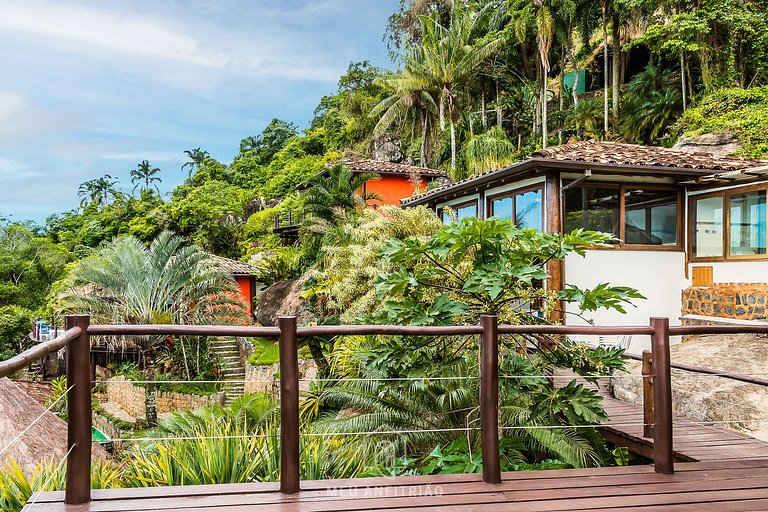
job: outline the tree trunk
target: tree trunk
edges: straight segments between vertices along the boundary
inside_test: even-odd
[[[620,21],[618,11],[614,8],[612,23],[612,48],[613,52],[612,63],[612,83],[613,87],[612,94],[612,102],[614,127],[617,128],[619,124],[619,98],[621,83],[620,62],[621,64],[620,31]]]
[[[444,90],[440,97],[439,108],[439,116],[440,130],[441,132],[445,130],[445,94]]]
[[[328,361],[322,351],[321,345],[317,339],[309,336],[307,343],[311,355],[318,369],[318,377],[321,379],[330,377],[330,366]]]
[[[547,147],[548,137],[548,118],[547,83],[547,72],[546,65],[542,71],[542,88],[541,92],[542,118],[542,147],[545,148]]]
[[[451,149],[451,167],[452,171],[456,171],[456,137],[455,122],[451,116],[450,123]]]
[[[686,68],[684,54],[681,50],[680,55],[681,79],[682,105],[682,109],[684,113],[687,109],[687,96],[686,73]]]
[[[604,128],[605,136],[607,136],[609,129],[609,90],[608,55],[608,41],[607,18],[607,0],[603,0],[602,7],[603,48],[604,66],[603,64],[604,80]]]
[[[496,78],[496,114],[497,126],[502,129],[503,119],[503,113],[501,103],[500,83],[498,78]]]
[[[154,349],[144,352],[144,371],[146,383],[145,386],[145,412],[147,427],[155,427],[157,423],[157,416],[156,377],[155,358]]]
[[[470,136],[474,136],[474,126],[473,115],[472,104],[470,100],[468,103],[468,126],[470,134]],[[469,99],[469,96],[467,92],[467,96]]]
[[[422,111],[422,138],[420,148],[420,165],[427,168],[426,155],[426,143],[428,131],[428,119],[426,111]]]
[[[483,129],[485,132],[488,128],[488,124],[486,104],[486,94],[487,93],[483,92],[481,98],[481,116]]]
[[[565,49],[563,45],[563,51],[561,52],[560,63],[560,73],[559,80],[560,84],[559,89],[559,94],[558,139],[559,144],[562,145],[563,143],[563,128],[562,124],[564,105],[564,96],[565,92],[564,85],[564,79],[565,53]]]

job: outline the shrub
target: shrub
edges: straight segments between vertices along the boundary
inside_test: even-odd
[[[673,128],[675,133],[693,136],[710,133],[715,134],[733,134],[742,147],[736,154],[740,156],[756,158],[768,158],[768,132],[764,129],[768,124],[768,86],[744,89],[738,88],[726,88],[717,90],[703,97],[696,107],[687,110]]]

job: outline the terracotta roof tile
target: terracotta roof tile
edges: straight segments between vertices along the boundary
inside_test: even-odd
[[[227,272],[232,275],[253,275],[257,273],[257,268],[246,263],[234,260],[211,254],[210,259]]]
[[[624,165],[640,167],[659,167],[739,173],[745,170],[749,175],[749,169],[768,165],[768,161],[727,156],[716,156],[706,153],[695,153],[654,146],[588,140],[571,143],[539,150],[530,156],[534,157],[559,161],[568,161],[614,165]],[[406,205],[417,199],[421,200],[429,196],[435,196],[458,185],[477,179],[480,176],[474,176],[438,187],[402,200],[402,204]],[[481,175],[494,174],[504,169],[519,166],[531,158]],[[699,179],[710,180],[722,175],[702,172]]]
[[[413,174],[433,176],[444,176],[444,173],[440,170],[392,162],[385,162],[366,159],[351,159],[343,161],[346,166],[355,171],[378,173],[390,173],[405,174],[409,175]]]
[[[558,160],[577,161],[595,163],[641,166],[670,167],[709,170],[734,171],[765,164],[766,162],[758,160],[727,156],[715,156],[710,154],[687,152],[661,147],[589,140],[583,141],[542,149],[536,152],[531,156]]]

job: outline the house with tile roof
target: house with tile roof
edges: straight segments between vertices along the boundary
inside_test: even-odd
[[[357,158],[343,160],[344,165],[351,169],[354,175],[366,173],[375,174],[377,178],[367,182],[359,192],[363,194],[368,193],[374,193],[379,198],[368,200],[368,206],[374,208],[383,204],[399,206],[401,200],[408,198],[425,189],[430,182],[437,180],[447,180],[446,175],[440,170],[399,163]],[[280,235],[286,243],[294,243],[298,237],[298,229],[304,218],[303,212],[294,211],[279,212],[275,217],[274,232]],[[306,187],[304,183],[296,187],[300,190]],[[320,175],[329,172],[325,169]]]
[[[257,279],[258,269],[252,265],[235,260],[211,254],[210,257],[211,261],[233,277],[237,283],[241,296],[248,306],[248,312],[249,318],[253,316],[254,308],[254,299],[258,291],[263,286]]]
[[[560,291],[567,283],[590,288],[602,282],[631,286],[647,296],[625,315],[611,311],[595,313],[591,318],[598,324],[645,324],[650,316],[665,316],[691,323],[766,321],[768,296],[768,222],[766,204],[768,189],[768,161],[681,151],[672,149],[611,142],[583,141],[539,150],[527,159],[496,170],[424,192],[401,201],[404,207],[427,205],[446,222],[470,216],[485,218],[493,216],[512,219],[517,225],[557,233],[581,228],[612,233],[619,240],[609,249],[589,250],[584,258],[574,255],[550,264],[547,288]],[[582,322],[567,305],[555,319],[569,323]],[[633,345],[633,352],[643,347]]]

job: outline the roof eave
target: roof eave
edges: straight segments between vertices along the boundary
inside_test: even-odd
[[[487,183],[517,175],[532,170],[540,171],[545,170],[556,170],[561,172],[591,170],[595,172],[606,172],[618,175],[633,175],[663,177],[680,178],[701,177],[711,174],[713,170],[678,167],[654,166],[627,164],[614,164],[583,161],[553,159],[542,157],[531,157],[522,161],[476,177],[452,186],[445,187],[432,194],[427,193],[407,201],[401,201],[402,206],[413,206],[430,203],[442,197],[474,188]]]

